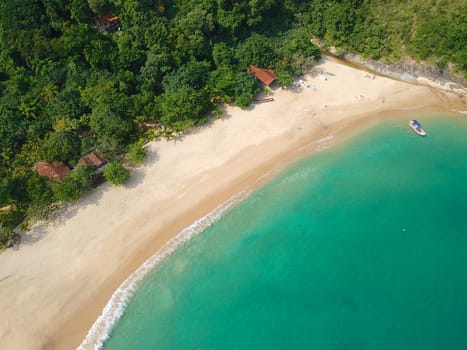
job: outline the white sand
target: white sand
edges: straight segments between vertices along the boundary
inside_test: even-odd
[[[453,107],[445,96],[426,87],[411,85],[378,76],[374,79],[366,77],[366,73],[329,60],[317,67],[324,72],[330,72],[326,80],[310,76],[304,78],[311,86],[300,92],[285,91],[279,88],[273,92],[274,102],[257,105],[246,111],[229,106],[224,117],[176,141],[157,141],[149,145],[149,156],[144,167],[137,169],[127,187],[117,188],[105,185],[89,194],[49,226],[39,225],[23,237],[23,242],[18,249],[10,249],[0,254],[0,349],[74,348],[79,345],[111,295],[122,281],[165,242],[181,229],[208,212],[235,193],[251,185],[271,169],[319,146],[314,140],[336,133],[333,143],[343,138],[343,132],[377,122],[376,116],[387,110],[394,116],[405,109],[439,106],[449,110]],[[418,111],[410,110],[411,115]]]

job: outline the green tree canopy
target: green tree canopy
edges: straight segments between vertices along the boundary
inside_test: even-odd
[[[196,62],[191,62],[181,67],[175,71],[166,75],[164,79],[162,84],[165,92],[171,93],[175,92],[181,88],[186,87],[191,87],[198,90],[205,86],[209,78],[209,73],[210,67],[209,63],[205,61],[198,62],[194,61]]]
[[[3,154],[3,157],[6,157],[8,153],[12,151],[20,145],[26,140],[27,134],[27,128],[29,123],[25,120],[15,111],[8,110],[5,106],[0,106],[0,154]]]
[[[71,172],[69,176],[64,179],[60,182],[54,185],[52,189],[54,194],[55,199],[60,202],[68,202],[79,199],[83,193],[91,189],[93,181],[93,177],[94,171],[93,167],[87,166],[79,165]]]
[[[28,177],[26,186],[28,195],[30,197],[31,201],[37,204],[41,205],[45,205],[51,203],[53,198],[53,194],[47,182],[44,177],[40,176],[36,173],[33,173]]]
[[[58,132],[50,133],[46,138],[42,148],[43,156],[45,160],[53,161],[65,162],[69,162],[80,156],[79,155],[80,145],[80,141],[77,135],[73,132],[63,132]]]
[[[89,125],[93,131],[95,131],[98,138],[105,142],[109,142],[124,143],[133,129],[132,122],[121,117],[110,108],[104,105],[101,105],[93,108],[91,115],[90,113]]]
[[[139,165],[143,163],[146,156],[146,151],[140,143],[134,143],[129,146],[129,160],[135,164]]]
[[[237,60],[235,58],[235,49],[223,42],[213,44],[212,54],[213,60],[217,67],[226,66],[232,66],[237,64]]]
[[[130,173],[129,169],[125,168],[121,162],[115,161],[116,162],[111,162],[104,170],[104,176],[106,180],[117,186],[123,186],[128,181],[130,177]]]
[[[65,89],[54,98],[50,100],[46,107],[46,112],[51,120],[55,121],[62,118],[78,119],[86,112],[86,108],[81,101],[81,97],[78,91],[69,89],[71,90]]]
[[[109,11],[111,6],[111,2],[108,0],[88,0],[89,7],[94,13],[99,14],[104,14]]]
[[[276,57],[273,46],[270,39],[263,35],[254,33],[249,37],[245,41],[241,43],[236,51],[236,57],[239,63],[239,65],[245,68],[252,64],[259,67],[273,68],[275,63]]]
[[[184,86],[176,91],[163,93],[159,100],[161,112],[161,121],[164,125],[172,128],[176,131],[183,131],[193,125],[197,125],[203,123],[207,118],[207,112],[211,109],[212,105],[208,91],[204,89],[197,91],[190,87]]]

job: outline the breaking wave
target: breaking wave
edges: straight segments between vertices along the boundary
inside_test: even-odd
[[[336,138],[336,134],[334,133],[332,133],[322,138],[315,141],[311,144],[313,149],[317,149],[319,151],[327,149],[335,139]],[[336,132],[338,131],[337,129]]]
[[[202,232],[210,226],[216,221],[227,211],[248,195],[249,191],[245,190],[237,194],[222,204],[217,207],[212,211],[181,231],[173,238],[165,244],[153,255],[149,258],[118,287],[91,328],[83,341],[77,350],[96,350],[100,349],[108,338],[114,326],[123,314],[130,300],[134,294],[142,280],[157,266],[180,246]]]
[[[327,136],[315,141],[316,144],[326,144],[332,142],[334,140],[335,136],[334,134],[327,135]]]
[[[400,111],[405,111],[416,110],[421,109],[427,106],[427,104],[421,104],[423,105],[419,105],[408,107],[404,107],[394,109]]]
[[[463,111],[461,110],[451,109],[451,111],[466,115],[467,115],[467,110]]]

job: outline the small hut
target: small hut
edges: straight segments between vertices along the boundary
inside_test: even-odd
[[[276,80],[278,79],[275,75],[273,70],[264,68],[260,68],[256,67],[253,65],[249,65],[247,70],[251,73],[260,81],[266,86],[268,86]]]
[[[93,167],[99,168],[107,163],[107,160],[98,155],[95,151],[93,151],[79,159],[79,164],[84,165],[95,166]]]
[[[120,28],[119,17],[117,16],[106,15],[104,16],[95,18],[96,28],[97,26],[98,31],[103,32],[105,32],[118,29]]]
[[[52,180],[60,181],[67,177],[70,172],[70,168],[63,163],[54,161],[50,162],[42,161],[38,161],[36,168],[37,173],[41,176],[46,177]]]

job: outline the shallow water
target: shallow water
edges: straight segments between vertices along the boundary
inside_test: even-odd
[[[203,233],[180,248],[157,268],[143,283],[105,345],[105,349],[437,349],[467,349],[467,117],[431,117],[420,120],[429,134],[426,138],[419,137],[409,130],[407,121],[392,121],[374,128],[342,145],[299,162],[241,203]]]

